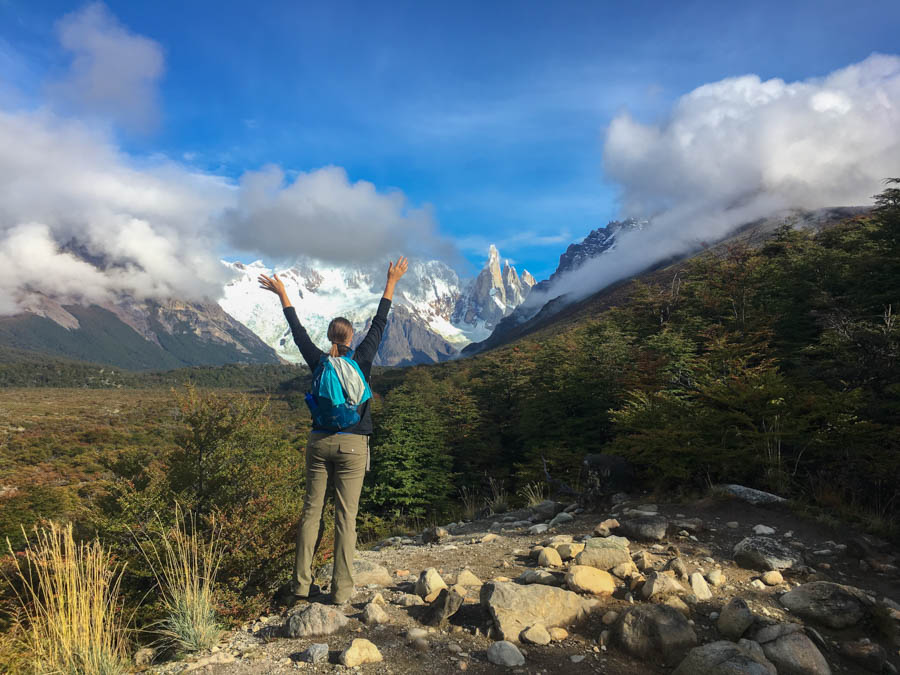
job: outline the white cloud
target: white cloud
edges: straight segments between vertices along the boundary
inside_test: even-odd
[[[225,179],[191,171],[164,158],[141,163],[120,152],[109,137],[81,123],[64,120],[46,111],[11,113],[0,111],[0,294],[4,297],[0,313],[9,314],[26,305],[29,295],[37,291],[64,301],[104,301],[126,294],[141,298],[183,297],[193,299],[218,296],[227,278],[216,255],[219,244],[214,219],[234,198],[234,188]]]
[[[104,4],[96,2],[65,16],[57,24],[60,44],[74,56],[66,78],[51,84],[50,90],[53,95],[83,110],[110,118],[132,130],[147,131],[157,125],[159,114],[157,85],[164,68],[164,54],[160,45],[149,38],[129,32],[108,10]]]
[[[343,168],[332,166],[309,172],[300,172],[289,181],[280,167],[270,166],[258,171],[246,172],[241,179],[236,206],[225,214],[224,223],[233,245],[244,250],[256,252],[274,259],[287,260],[302,255],[330,262],[359,263],[397,254],[453,256],[455,250],[438,235],[430,207],[413,207],[401,191],[379,192],[372,183],[362,180],[351,183]]]
[[[609,127],[604,150],[605,174],[621,187],[622,215],[652,219],[652,227],[643,233],[623,236],[613,256],[595,259],[553,286],[552,297],[567,292],[581,297],[667,257],[689,251],[698,241],[719,239],[739,225],[786,208],[813,208],[871,203],[871,195],[880,190],[882,178],[900,174],[900,57],[874,54],[867,59],[820,78],[788,83],[778,79],[763,81],[754,75],[730,78],[699,87],[681,98],[662,125],[641,124],[626,113],[615,118]]]

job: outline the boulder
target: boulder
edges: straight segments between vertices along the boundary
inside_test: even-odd
[[[661,661],[669,664],[681,661],[687,652],[697,644],[697,636],[688,621],[679,611],[665,605],[649,604],[632,607],[622,615],[613,628],[613,638],[626,652],[639,659],[646,661]]]
[[[316,603],[308,605],[301,611],[291,616],[284,627],[284,636],[290,638],[297,638],[333,634],[348,624],[349,620],[343,613],[332,607]]]
[[[623,563],[631,563],[631,558],[627,543],[623,546],[620,541],[622,538],[612,536],[607,538],[595,538],[588,540],[584,549],[575,556],[576,565],[586,565],[607,571]]]
[[[575,518],[569,513],[565,512],[561,512],[553,517],[548,524],[550,528],[553,528],[566,523],[571,522]]]
[[[383,658],[376,645],[364,638],[355,638],[348,648],[341,652],[339,658],[339,662],[346,667],[355,667],[367,663],[374,663],[381,662]]]
[[[566,585],[575,592],[597,595],[609,595],[614,592],[616,585],[612,576],[607,572],[593,567],[581,565],[572,565],[565,576]]]
[[[665,539],[666,533],[668,526],[668,522],[664,517],[656,515],[650,515],[634,518],[630,518],[620,525],[619,529],[625,533],[628,537],[644,540],[659,541]]]
[[[793,613],[802,618],[820,623],[834,629],[842,629],[856,624],[866,616],[868,603],[862,591],[852,587],[824,581],[816,581],[799,586],[781,596],[780,602]]]
[[[720,641],[693,648],[672,675],[778,675],[775,667],[763,655],[761,660],[740,646],[728,641]]]
[[[742,567],[761,570],[782,570],[798,565],[802,562],[799,553],[772,538],[763,536],[752,536],[742,540],[735,545],[733,552],[734,559]]]
[[[503,640],[494,643],[487,649],[487,658],[493,664],[508,667],[515,667],[525,665],[525,659],[518,647],[510,641]]]
[[[585,544],[581,543],[564,543],[557,546],[557,551],[563,560],[568,560],[572,559],[585,549]]]
[[[757,505],[762,504],[785,503],[786,499],[771,493],[735,484],[725,484],[718,487],[728,494],[751,504]]]
[[[804,633],[801,625],[793,624],[777,624],[772,626],[768,626],[758,632],[756,638],[762,647],[766,656],[776,667],[779,675],[831,675],[831,670],[827,662],[815,644]]]
[[[481,589],[480,602],[489,612],[498,631],[503,639],[515,641],[524,629],[540,622],[546,626],[565,626],[583,620],[598,603],[596,600],[584,598],[573,592],[551,586],[539,585],[522,585],[506,582],[492,582],[484,583]]]
[[[723,608],[717,620],[717,629],[723,636],[735,641],[739,639],[753,623],[754,619],[754,615],[745,601],[739,597],[735,597]]]
[[[427,602],[431,602],[436,599],[440,591],[448,587],[436,569],[432,567],[422,571],[415,585],[415,593],[421,597]]]

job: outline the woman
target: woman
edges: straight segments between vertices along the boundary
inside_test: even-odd
[[[313,427],[306,449],[306,497],[297,539],[295,563],[291,589],[295,597],[309,598],[312,583],[311,566],[317,540],[326,492],[329,485],[333,485],[335,493],[335,544],[331,594],[334,604],[348,602],[354,592],[352,565],[355,551],[357,510],[367,464],[372,426],[368,400],[359,405],[360,422],[338,433]],[[395,286],[408,269],[408,259],[400,257],[396,265],[390,262],[384,293],[367,334],[354,353],[350,347],[354,330],[348,320],[340,317],[331,321],[326,334],[332,345],[329,354],[334,357],[347,355],[355,360],[367,381],[385,328]],[[278,295],[295,342],[310,369],[314,370],[325,353],[314,344],[299,321],[281,280],[276,274],[271,277],[259,275],[260,287]]]

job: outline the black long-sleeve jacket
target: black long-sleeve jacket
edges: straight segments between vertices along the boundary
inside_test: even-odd
[[[355,351],[352,357],[359,366],[368,383],[373,362],[379,348],[387,321],[387,316],[392,302],[386,298],[382,298],[367,334]],[[311,371],[314,371],[322,356],[326,354],[314,344],[301,324],[293,307],[286,307],[284,313],[290,327],[294,341]],[[354,426],[343,430],[344,433],[371,435],[372,425],[369,400],[359,406],[360,421]]]

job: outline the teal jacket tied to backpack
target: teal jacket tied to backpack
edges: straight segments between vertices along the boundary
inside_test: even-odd
[[[313,374],[312,390],[305,397],[313,419],[313,428],[334,431],[340,431],[353,426],[360,421],[358,407],[371,397],[371,391],[357,363],[351,357],[353,353],[338,357],[327,355],[322,356]]]

